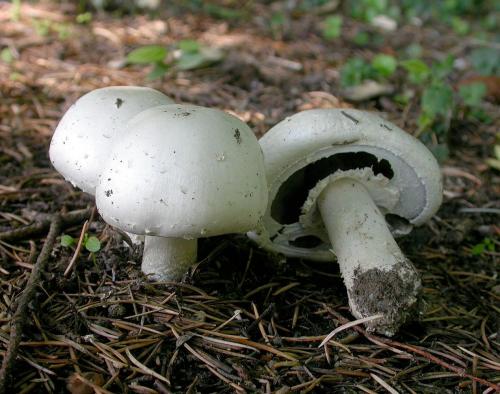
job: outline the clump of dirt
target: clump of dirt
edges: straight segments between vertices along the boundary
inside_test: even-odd
[[[382,318],[367,322],[367,331],[374,331],[389,336],[393,336],[401,325],[412,320],[416,315],[419,309],[418,294],[421,287],[421,280],[408,259],[397,264],[390,270],[383,270],[375,268],[362,272],[358,267],[354,272],[354,286],[349,290],[351,308],[366,317],[379,314],[383,314]]]

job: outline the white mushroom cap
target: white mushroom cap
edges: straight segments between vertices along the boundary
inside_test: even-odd
[[[256,227],[266,208],[268,195],[262,151],[254,134],[246,124],[233,116],[218,110],[190,105],[168,105],[149,109],[134,117],[128,124],[128,131],[115,145],[108,160],[105,164],[99,184],[96,190],[96,201],[99,212],[108,223],[131,233],[180,238],[197,238],[229,233],[245,232]]]
[[[79,98],[68,110],[59,123],[52,138],[49,154],[53,165],[63,176],[75,186],[90,194],[94,194],[103,161],[107,159],[111,147],[115,142],[116,137],[121,135],[124,131],[126,122],[143,110],[160,105],[171,104],[172,100],[158,91],[144,87],[114,86],[94,90]]]
[[[270,130],[259,140],[264,153],[269,190],[269,204],[260,230],[249,235],[267,249],[292,256],[324,261],[334,260],[326,233],[313,226],[317,198],[328,182],[320,182],[329,176],[345,176],[356,178],[364,184],[383,213],[397,215],[413,225],[422,225],[438,210],[442,200],[442,186],[440,169],[434,157],[422,143],[393,124],[372,113],[349,109],[316,109],[301,112],[285,119]],[[298,246],[294,241],[306,236],[314,236],[320,244],[311,248]]]

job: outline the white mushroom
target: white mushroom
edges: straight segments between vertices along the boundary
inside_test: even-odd
[[[348,109],[306,110],[282,121],[261,138],[260,143],[264,152],[269,190],[269,204],[260,229],[248,235],[268,250],[289,256],[321,261],[333,261],[336,254],[348,293],[350,307],[354,317],[361,318],[381,313],[383,317],[368,323],[368,329],[391,335],[414,313],[420,282],[416,269],[400,250],[389,229],[395,234],[408,233],[413,225],[422,225],[439,209],[442,198],[441,174],[436,160],[423,144],[393,124],[372,113]]]
[[[255,136],[248,126],[235,117],[221,111],[192,105],[166,105],[143,111],[129,122],[127,134],[116,143],[104,168],[96,193],[97,208],[105,221],[127,232],[146,235],[142,266],[143,272],[158,280],[179,280],[187,271],[196,258],[196,238],[232,233],[241,233],[254,229],[265,211],[268,196],[262,152]]]
[[[123,134],[126,122],[139,113],[148,108],[173,103],[171,99],[160,92],[146,87],[118,86],[95,89],[79,98],[66,112],[57,127],[51,141],[49,155],[52,163],[56,170],[63,175],[65,179],[89,194],[94,195],[103,162],[107,159],[111,148],[119,137]]]

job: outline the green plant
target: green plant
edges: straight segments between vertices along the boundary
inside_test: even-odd
[[[465,105],[471,107],[478,107],[482,102],[487,92],[487,89],[485,84],[481,82],[477,82],[464,85],[460,86],[459,91],[459,95]]]
[[[349,3],[351,16],[357,19],[365,21],[371,21],[375,16],[383,14],[389,14],[389,4],[388,0],[351,0]]]
[[[486,252],[495,252],[496,248],[496,246],[492,239],[486,237],[479,243],[472,247],[471,252],[472,255],[480,255]]]
[[[20,19],[21,13],[21,0],[12,0],[11,15],[11,20],[16,21],[17,21]]]
[[[33,26],[35,30],[37,35],[43,37],[47,36],[50,33],[51,21],[44,19],[40,20],[34,19],[32,21],[32,26]]]
[[[97,237],[93,236],[87,236],[87,233],[84,240],[84,245],[88,252],[94,253],[98,252],[101,248],[101,245],[100,241]]]
[[[500,75],[500,49],[490,48],[485,47],[483,48],[479,48],[472,51],[469,58],[472,64],[476,71],[482,75]]]
[[[396,71],[397,65],[397,60],[393,56],[382,54],[380,54],[375,56],[372,60],[371,65],[377,75],[383,77],[390,77]]]
[[[455,17],[452,17],[450,22],[452,29],[459,35],[465,36],[469,31],[470,29],[468,22],[461,18],[457,16],[453,16]]]
[[[218,48],[204,47],[197,42],[192,40],[182,40],[177,45],[181,55],[177,57],[175,63],[175,67],[180,70],[190,70],[204,67],[217,62],[221,60],[223,56],[222,52]]]
[[[160,78],[172,67],[178,70],[190,70],[207,66],[221,60],[223,56],[222,52],[218,48],[203,47],[197,41],[191,40],[182,40],[177,43],[177,50],[173,59],[168,63],[166,59],[168,54],[167,48],[159,45],[153,45],[141,47],[134,50],[128,54],[126,59],[128,64],[149,65],[153,65],[153,69],[148,75],[149,80]]]
[[[355,86],[360,84],[367,79],[384,79],[393,75],[397,67],[397,61],[393,56],[382,54],[374,56],[370,64],[360,58],[353,58],[348,60],[343,66],[340,71],[340,75],[341,85],[344,87]]]
[[[337,38],[341,35],[342,23],[343,21],[341,15],[333,15],[329,16],[323,21],[322,32],[323,37],[328,40],[332,40]]]
[[[47,19],[34,19],[30,22],[39,36],[43,37],[47,36],[53,32],[57,33],[59,38],[62,40],[66,39],[70,37],[72,32],[70,24],[60,23],[56,23],[51,21]]]
[[[422,60],[418,59],[410,59],[401,62],[401,66],[407,71],[409,81],[414,84],[420,84],[426,81],[430,76],[431,71],[429,67]]]
[[[353,41],[356,45],[363,46],[367,45],[370,41],[370,36],[367,32],[363,31],[358,31],[360,32],[357,32],[353,39]]]
[[[282,12],[276,12],[271,15],[269,22],[270,28],[272,34],[275,39],[279,39],[283,34],[284,27],[287,21],[287,16]]]
[[[101,248],[101,244],[98,238],[94,236],[90,236],[86,233],[83,240],[83,245],[88,252],[93,253],[98,252]],[[73,247],[76,243],[76,239],[70,235],[64,234],[61,238],[61,245],[64,247]]]
[[[152,71],[148,74],[147,78],[151,80],[159,78],[163,76],[167,72],[168,68],[167,64],[164,61],[168,53],[167,49],[165,47],[157,45],[150,45],[148,46],[140,47],[130,52],[126,57],[127,63],[132,64],[146,65],[149,64],[153,65]]]
[[[417,133],[418,135],[427,130],[432,130],[439,136],[446,140],[449,126],[455,107],[455,103],[453,91],[450,85],[446,82],[446,78],[452,70],[454,61],[453,57],[449,56],[442,61],[437,63],[429,67],[423,62],[417,59],[412,59],[402,62],[403,67],[407,70],[410,82],[416,85],[422,85],[420,102],[421,110],[418,120],[419,129]]]
[[[76,241],[72,236],[65,234],[61,236],[61,245],[64,247],[72,247],[76,242]]]
[[[93,17],[91,12],[83,12],[85,13],[81,13],[76,16],[76,22],[79,24],[87,24],[91,22]]]
[[[493,157],[486,160],[486,162],[490,167],[500,171],[500,133],[496,133],[496,139],[497,143],[494,145],[493,150]]]
[[[361,84],[363,81],[371,76],[372,69],[371,69],[370,65],[360,58],[352,58],[347,61],[341,69],[340,74],[341,86],[346,87],[353,86]]]
[[[0,60],[5,63],[9,64],[13,62],[14,60],[14,55],[11,49],[7,47],[0,51]]]

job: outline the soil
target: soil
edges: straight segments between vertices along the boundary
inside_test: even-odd
[[[421,287],[420,279],[412,264],[408,261],[404,261],[397,264],[390,270],[386,271],[374,268],[363,272],[359,267],[354,271],[353,280],[353,287],[349,290],[350,296],[350,302],[361,316],[372,316],[382,313],[383,318],[366,323],[368,331],[376,331],[384,335],[393,336],[402,324],[415,320],[417,313],[422,309],[417,300],[418,293]]]

